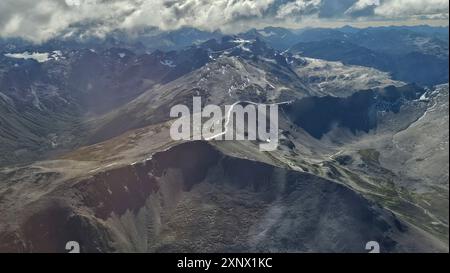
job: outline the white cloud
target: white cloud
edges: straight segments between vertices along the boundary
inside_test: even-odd
[[[353,13],[367,9],[367,8],[376,7],[380,5],[380,0],[359,0],[344,13],[346,14],[353,14]]]
[[[225,25],[233,23],[240,20],[254,18],[263,18],[265,12],[275,0],[217,0],[213,1],[207,0],[181,0],[177,1],[169,0],[154,0],[152,1],[141,1],[139,8],[136,12],[127,17],[121,25],[125,28],[150,25],[157,26],[163,29],[172,29],[184,26],[191,26],[203,29],[214,30],[221,28]]]
[[[375,14],[385,17],[392,18],[403,18],[411,16],[431,16],[437,14],[446,14],[448,18],[449,8],[449,0],[385,0],[382,4],[375,9]]]
[[[275,0],[140,0],[13,0],[0,0],[0,36],[20,36],[38,42],[52,37],[66,29],[71,25],[79,23],[90,24],[90,32],[100,34],[118,28],[132,28],[140,26],[155,26],[165,29],[174,29],[184,26],[191,26],[211,30],[216,30],[244,19],[257,18],[263,19],[264,13]]]
[[[265,24],[275,22],[279,25],[284,21],[300,21],[306,18],[320,18],[324,10],[330,8],[330,4],[325,5],[325,0],[38,0],[0,0],[0,37],[6,37],[19,36],[37,42],[44,41],[55,36],[70,32],[80,25],[84,26],[88,34],[101,36],[115,29],[133,29],[138,27],[155,26],[165,30],[174,29],[184,26],[190,26],[205,30],[238,30],[243,27],[249,28],[264,22]],[[448,17],[448,0],[347,0],[352,8],[334,17],[351,17],[353,13],[369,9],[370,12],[363,13],[364,17],[370,15],[386,18],[396,18],[412,16],[425,16],[439,18],[444,14]]]
[[[307,14],[311,14],[312,12],[316,12],[320,9],[321,0],[296,0],[296,1],[288,3],[279,7],[276,17],[280,19],[283,19],[287,17],[298,15]]]
[[[4,0],[0,2],[0,35],[5,37],[18,36],[37,42],[49,39],[60,33],[74,23],[87,22],[102,22],[102,24],[117,24],[117,21],[135,8],[134,1],[124,0],[115,0],[111,1],[97,0],[41,0],[37,1],[33,0]]]

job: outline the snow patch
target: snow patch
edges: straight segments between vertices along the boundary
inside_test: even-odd
[[[50,58],[56,61],[61,60],[59,59],[64,59],[62,52],[60,50],[56,50],[50,53]]]
[[[277,34],[272,31],[268,32],[264,30],[260,30],[262,31],[258,31],[259,34],[264,37],[270,37],[275,35]]]
[[[174,61],[168,60],[161,60],[160,63],[165,66],[167,66],[171,68],[173,68],[177,66],[172,62]]]
[[[428,94],[426,91],[419,99],[419,101],[426,102],[428,102],[429,101]]]
[[[35,60],[40,63],[47,62],[49,59],[49,53],[39,53],[35,52],[31,53],[27,52],[22,52],[24,53],[8,53],[3,55],[10,58],[21,59],[23,59],[28,60],[26,59],[31,59]]]
[[[233,43],[244,44],[252,43],[254,41],[250,40],[246,40],[241,38],[238,38],[232,41]]]
[[[19,59],[26,59],[24,60],[32,59],[40,63],[44,63],[51,60],[56,60],[56,61],[63,58],[62,53],[61,51],[57,50],[49,53],[45,52],[46,53],[33,52],[31,53],[27,51],[22,53],[8,53],[3,55],[10,58]]]

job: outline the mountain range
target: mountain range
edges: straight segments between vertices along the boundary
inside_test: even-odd
[[[150,29],[133,36],[117,32],[104,39],[56,38],[38,46],[19,40],[0,40],[0,217],[0,252],[63,252],[67,241],[78,241],[83,252],[366,252],[365,246],[368,241],[378,241],[383,252],[448,252],[448,28],[416,27],[314,29],[292,30],[274,27],[233,35],[206,32],[188,28],[172,32]],[[280,106],[279,128],[280,144],[276,151],[262,153],[258,148],[261,141],[173,141],[168,133],[173,120],[169,115],[171,107],[178,104],[191,105],[193,96],[200,96],[205,103],[223,106],[244,100],[264,104],[290,102]]]

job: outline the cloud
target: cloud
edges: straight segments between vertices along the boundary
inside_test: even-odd
[[[95,26],[106,25],[114,26],[118,24],[123,17],[134,11],[136,1],[130,0],[115,0],[111,1],[99,0],[41,0],[37,1],[33,0],[4,0],[0,2],[0,36],[8,37],[12,37],[16,36],[37,42],[44,41],[57,35],[68,28],[73,24],[84,22],[82,23],[96,22]]]
[[[68,35],[72,33],[101,36],[115,29],[123,29],[130,30],[145,27],[154,26],[166,30],[171,30],[186,26],[194,27],[205,30],[215,30],[234,31],[252,27],[261,22],[269,23],[298,22],[310,18],[321,20],[363,18],[373,19],[372,17],[393,19],[410,17],[439,18],[443,16],[448,18],[448,0],[38,0],[0,0],[0,37],[20,37],[37,42],[41,42],[60,35]]]
[[[251,19],[263,19],[266,11],[274,2],[274,0],[174,0],[38,0],[0,0],[0,36],[6,37],[17,36],[38,42],[46,40],[57,35],[75,25],[90,25],[89,32],[100,35],[110,30],[122,28],[126,29],[144,26],[155,26],[165,29],[174,29],[184,26],[197,27],[202,29],[215,30],[240,21]]]
[[[380,5],[381,4],[380,0],[359,0],[354,4],[347,10],[345,12],[346,15],[355,16],[357,17],[362,16],[369,16],[374,14],[374,9]]]
[[[375,8],[375,14],[385,17],[394,18],[403,18],[413,16],[422,16],[427,17],[439,14],[446,16],[448,19],[449,9],[449,0],[385,0],[382,4]]]
[[[279,7],[276,16],[276,18],[282,19],[287,17],[303,15],[309,15],[315,13],[317,13],[319,9],[321,4],[321,0],[297,0],[293,2],[289,2]]]
[[[440,18],[438,19],[448,18],[449,10],[449,4],[448,0],[359,0],[347,10],[345,14],[353,17],[370,16],[381,18],[396,19],[404,19],[406,18],[415,19],[419,18],[426,19]]]
[[[319,17],[324,18],[341,18],[346,10],[352,6],[358,0],[338,0],[340,1],[332,0],[322,0],[320,9],[319,13]]]
[[[152,1],[141,1],[137,11],[126,18],[121,26],[127,28],[150,25],[157,26],[163,29],[172,29],[184,26],[190,26],[210,30],[214,30],[219,29],[226,25],[232,24],[238,21],[253,19],[257,18],[262,19],[265,15],[266,10],[274,3],[274,0],[217,0],[213,1],[207,0],[180,0],[176,1],[170,0],[154,0]]]

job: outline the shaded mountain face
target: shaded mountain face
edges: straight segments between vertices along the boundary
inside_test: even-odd
[[[291,121],[305,130],[311,135],[319,139],[334,128],[337,127],[349,129],[351,132],[356,133],[360,131],[368,133],[372,129],[376,128],[378,120],[377,115],[381,112],[387,112],[398,113],[405,102],[420,98],[426,91],[416,86],[405,86],[398,88],[391,86],[380,90],[374,91],[372,90],[359,92],[345,98],[340,98],[328,96],[324,97],[309,97],[298,101],[283,107]]]
[[[448,84],[427,88],[392,79],[388,73],[369,67],[306,57],[297,51],[282,52],[268,45],[291,31],[271,27],[259,36],[222,36],[175,51],[156,50],[151,53],[142,53],[142,46],[109,47],[101,43],[94,47],[22,53],[0,55],[0,218],[0,252],[63,252],[66,241],[76,240],[85,252],[364,252],[367,241],[379,241],[382,252],[448,252]],[[277,151],[260,152],[259,141],[213,141],[179,142],[171,139],[169,132],[173,120],[169,116],[171,107],[179,103],[191,106],[193,96],[200,96],[204,104],[228,105],[241,101],[260,103],[291,102],[280,107],[279,128],[280,141]],[[354,57],[358,61],[377,62],[370,53],[376,50],[359,45]],[[347,42],[330,43],[329,50],[351,56]],[[200,40],[208,35],[188,32],[173,33],[175,40],[183,35],[190,37],[185,41]],[[338,31],[348,36],[358,34],[360,30],[346,29],[324,31],[328,37]],[[286,45],[290,40],[278,40]],[[381,50],[375,54],[390,54]]]
[[[40,62],[33,59],[24,60],[19,57],[14,58],[2,56],[2,70],[0,86],[5,95],[12,96],[15,100],[28,99],[23,96],[36,86],[43,86],[70,102],[78,104],[82,110],[97,113],[101,113],[109,110],[132,99],[153,85],[171,81],[202,66],[209,60],[208,56],[204,51],[194,48],[190,48],[177,52],[168,52],[156,51],[151,54],[138,55],[126,49],[114,48],[98,52],[93,49],[87,49],[63,52],[59,55]],[[45,95],[43,90],[36,94],[41,97]]]
[[[2,140],[0,162],[4,163],[11,162],[29,161],[37,158],[37,154],[44,154],[57,148],[69,149],[81,141],[77,139],[81,132],[87,130],[85,122],[93,117],[106,113],[132,100],[153,86],[170,82],[202,66],[210,61],[207,51],[199,48],[192,47],[184,50],[168,52],[156,51],[151,54],[138,55],[126,49],[115,48],[102,51],[87,49],[41,53],[45,57],[41,60],[34,57],[27,59],[21,55],[12,57],[0,56],[0,110],[2,125],[0,136]]]

